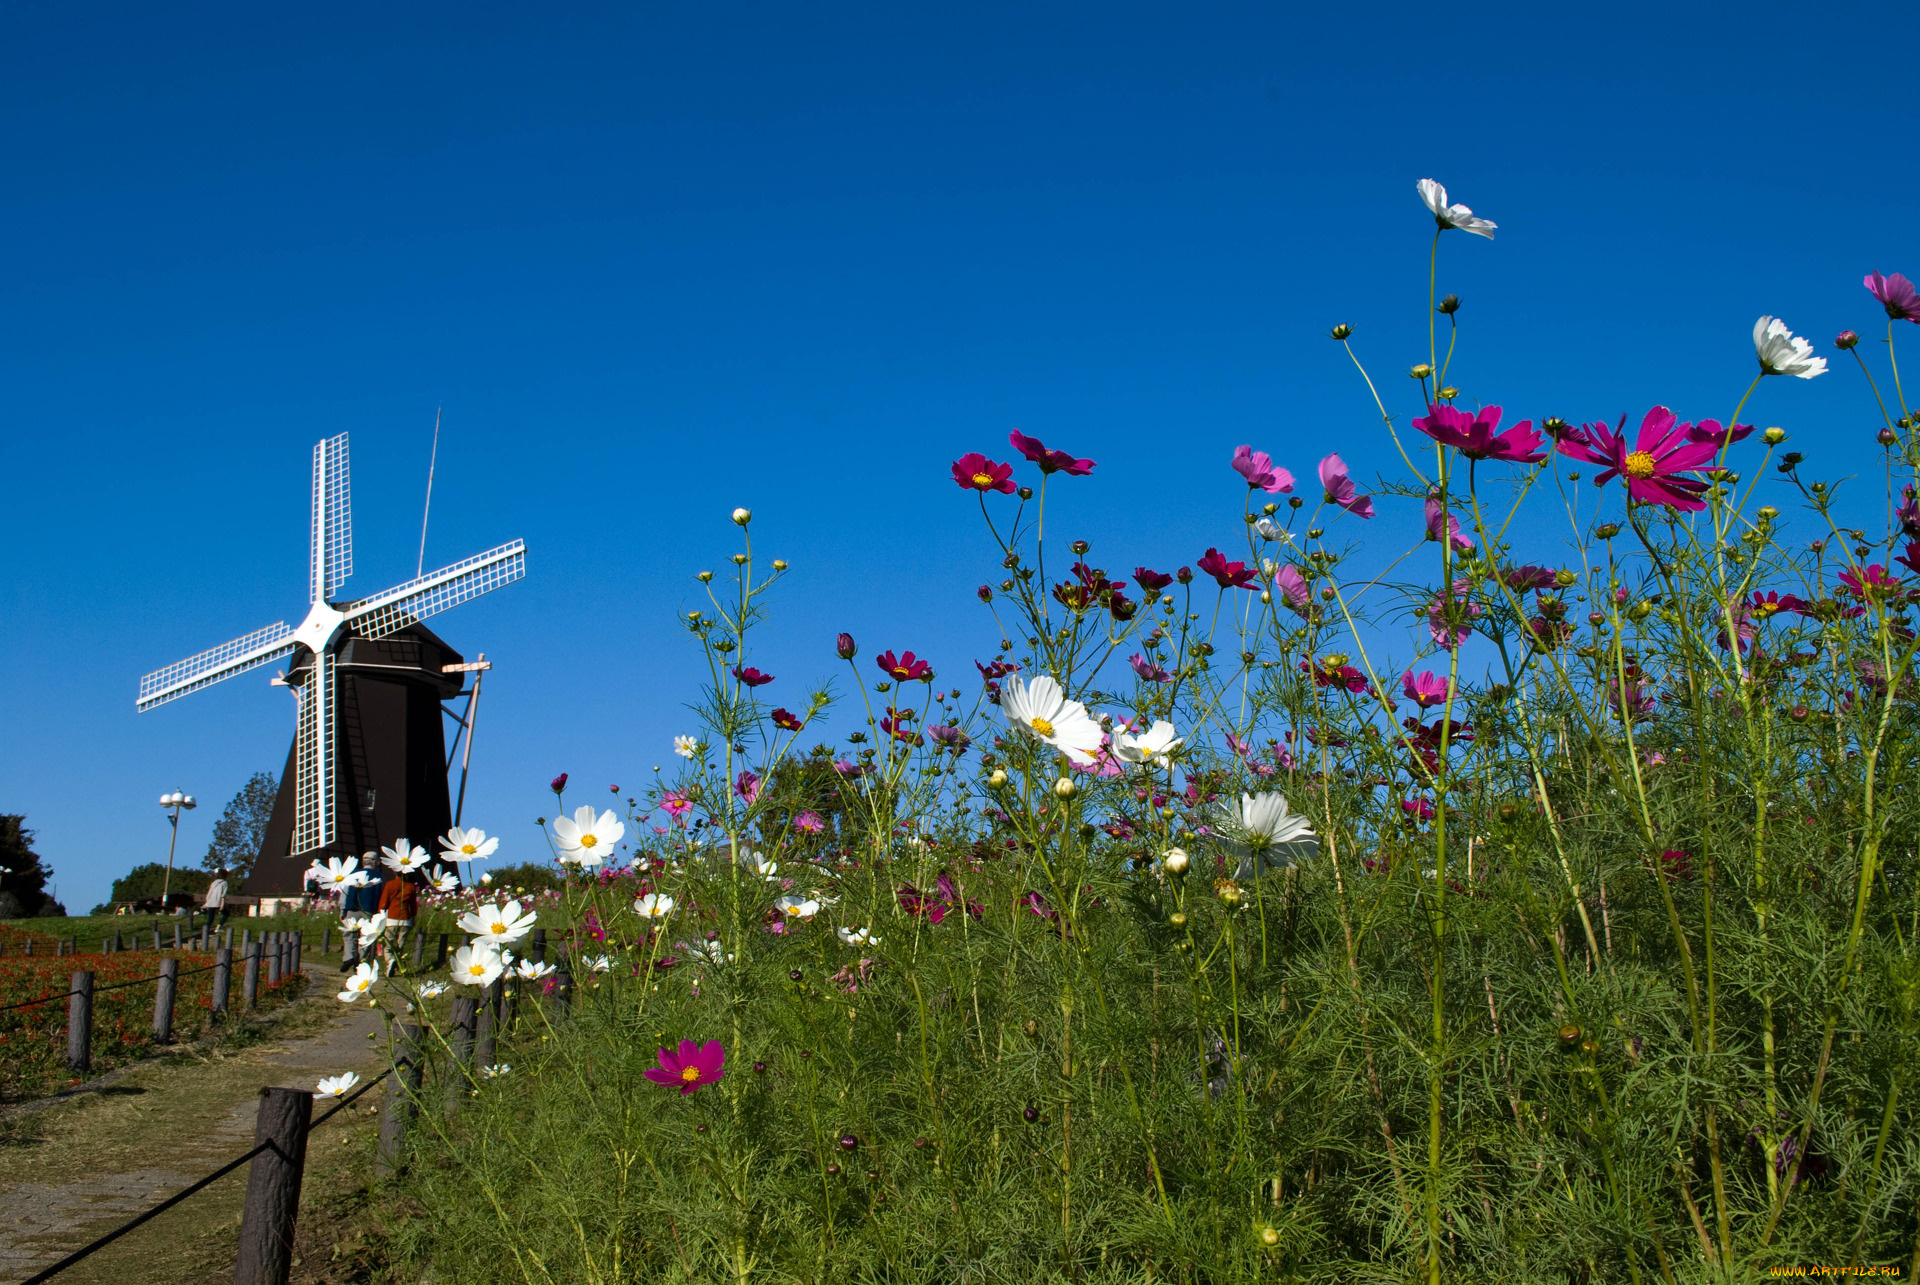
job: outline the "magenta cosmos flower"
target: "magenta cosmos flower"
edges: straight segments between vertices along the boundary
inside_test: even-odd
[[[1883,306],[1888,316],[1896,320],[1906,320],[1920,325],[1920,298],[1911,282],[1902,274],[1896,273],[1884,278],[1878,271],[1869,273],[1862,281],[1865,286]]]
[[[789,731],[799,731],[803,726],[803,721],[784,708],[776,708],[771,715],[771,719],[776,728]]]
[[[1683,426],[1688,441],[1710,443],[1717,447],[1725,447],[1743,440],[1755,430],[1753,425],[1735,425],[1730,429],[1725,429],[1717,420],[1707,419],[1694,426]]]
[[[805,810],[794,816],[792,824],[795,828],[807,833],[821,833],[826,827],[823,818],[817,813],[811,810]]]
[[[1281,592],[1284,602],[1298,614],[1307,615],[1311,607],[1311,598],[1307,584],[1302,574],[1296,567],[1289,564],[1280,567],[1276,572],[1274,578],[1275,587]]]
[[[1012,493],[1017,488],[1011,478],[1012,468],[1010,464],[995,462],[977,452],[969,452],[952,463],[951,468],[953,479],[960,488],[986,492]]]
[[[664,1047],[658,1050],[659,1067],[647,1069],[644,1073],[649,1080],[665,1086],[678,1086],[682,1095],[690,1094],[699,1088],[719,1081],[724,1076],[725,1052],[719,1041],[709,1041],[703,1045],[696,1045],[692,1040],[681,1040],[677,1052]]]
[[[1688,512],[1706,508],[1698,496],[1708,488],[1704,481],[1679,475],[1710,465],[1718,449],[1712,441],[1688,441],[1687,430],[1692,426],[1679,424],[1672,410],[1658,405],[1646,413],[1632,450],[1627,445],[1624,414],[1616,430],[1610,430],[1602,423],[1591,423],[1565,435],[1559,442],[1560,453],[1606,467],[1594,480],[1601,487],[1618,475],[1624,478],[1631,498]]]
[[[1461,533],[1459,519],[1451,513],[1446,511],[1439,498],[1435,497],[1425,501],[1425,517],[1427,540],[1440,541],[1443,519],[1447,535],[1455,552],[1467,552],[1475,547],[1473,539]]]
[[[1143,566],[1134,568],[1135,581],[1141,591],[1150,597],[1156,596],[1174,582],[1171,575],[1156,572]]]
[[[876,664],[894,679],[902,682],[914,680],[931,682],[934,675],[931,666],[923,660],[916,659],[914,651],[904,651],[897,658],[891,649],[876,656]]]
[[[1204,556],[1196,561],[1200,570],[1212,576],[1221,588],[1236,587],[1250,589],[1258,588],[1254,583],[1255,573],[1241,561],[1229,561],[1216,548],[1209,548]]]
[[[1276,466],[1266,453],[1253,451],[1250,446],[1243,444],[1235,449],[1230,466],[1245,479],[1250,489],[1262,489],[1269,493],[1291,493],[1295,481],[1289,470]]]
[[[1024,435],[1016,430],[1009,435],[1009,443],[1027,459],[1038,466],[1044,474],[1062,472],[1072,476],[1083,476],[1089,474],[1095,466],[1095,462],[1089,459],[1077,459],[1066,452],[1047,448],[1039,439]]]
[[[1469,414],[1447,405],[1430,405],[1428,416],[1413,420],[1413,426],[1437,442],[1454,447],[1472,460],[1487,459],[1525,464],[1538,464],[1547,456],[1536,451],[1543,439],[1526,419],[1503,433],[1497,432],[1503,409],[1498,406],[1486,407],[1476,414]]]
[[[750,687],[757,687],[774,681],[774,676],[761,672],[757,668],[736,666],[730,671],[740,682]]]
[[[1374,507],[1370,496],[1360,495],[1349,475],[1348,468],[1336,452],[1324,458],[1319,464],[1318,469],[1326,502],[1337,505],[1363,519],[1371,519],[1374,515]]]
[[[1129,664],[1142,680],[1159,684],[1170,683],[1174,676],[1157,663],[1148,660],[1138,653],[1129,657]]]
[[[1423,709],[1445,704],[1448,686],[1446,679],[1429,671],[1416,676],[1410,670],[1402,677],[1402,687],[1406,697]]]

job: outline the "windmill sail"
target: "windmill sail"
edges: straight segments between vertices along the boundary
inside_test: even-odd
[[[310,602],[328,601],[334,590],[353,573],[348,435],[344,433],[318,443],[314,451],[310,544]]]
[[[368,638],[379,638],[518,579],[525,575],[525,542],[517,540],[402,584],[345,609],[347,624],[355,633]]]
[[[295,631],[282,622],[277,623],[146,675],[141,681],[136,706],[137,710],[144,711],[288,654],[296,645],[292,637]]]
[[[317,654],[313,671],[302,688],[295,749],[296,789],[292,850],[298,852],[327,847],[334,840],[334,771],[336,702],[335,661],[331,648]]]

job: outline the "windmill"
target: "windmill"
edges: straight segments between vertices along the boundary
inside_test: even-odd
[[[271,818],[246,891],[257,896],[300,892],[304,868],[315,856],[356,855],[404,836],[420,843],[451,826],[441,702],[462,693],[464,659],[419,622],[525,575],[525,542],[516,540],[360,600],[334,601],[331,594],[353,573],[348,438],[345,433],[319,442],[314,450],[307,616],[296,628],[279,622],[149,674],[140,683],[136,708],[142,712],[285,656],[295,657],[277,682],[294,688],[298,701],[296,732]]]

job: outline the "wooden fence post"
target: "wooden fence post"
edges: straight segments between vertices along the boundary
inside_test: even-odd
[[[409,1024],[401,1027],[401,1037],[395,1054],[394,1075],[387,1091],[381,1120],[375,1170],[377,1176],[386,1177],[399,1173],[403,1167],[407,1128],[421,1087],[423,1027]]]
[[[331,944],[331,926],[323,927],[323,936],[320,948],[320,954],[323,956],[330,952]]]
[[[278,943],[272,940],[273,935],[269,933],[263,944],[266,963],[266,983],[269,988],[276,985],[280,980],[282,958]]]
[[[265,1088],[260,1093],[255,1142],[270,1147],[251,1161],[238,1251],[233,1276],[234,1285],[286,1285],[291,1269],[294,1237],[313,1100],[312,1092],[285,1088]]]
[[[434,965],[435,970],[447,966],[449,955],[449,933],[443,932],[439,934]]]
[[[545,928],[535,927],[530,934],[527,955],[536,963],[545,961],[548,934]]]
[[[574,981],[566,959],[563,955],[554,978],[553,1004],[557,1017],[563,1020],[570,1016],[573,997]]]
[[[360,962],[360,941],[357,924],[343,925],[342,971],[350,971]]]
[[[302,972],[303,934],[295,933],[292,947],[291,972],[298,977]]]
[[[182,949],[182,931],[180,923],[177,920],[173,925],[172,937],[173,937],[172,947],[175,951]]]
[[[170,957],[161,960],[154,1008],[153,1029],[156,1042],[164,1044],[171,1042],[179,969],[179,959]]]
[[[217,1014],[227,1012],[231,979],[232,952],[230,947],[220,947],[216,950],[212,982],[211,1011]]]
[[[475,1061],[477,1068],[482,1069],[494,1064],[497,1033],[501,1019],[504,990],[504,979],[497,979],[487,987],[480,1007],[475,1038]]]
[[[261,948],[259,943],[247,943],[244,947],[244,959],[242,985],[242,993],[243,1007],[248,1010],[256,1008],[260,976],[260,952]]]
[[[454,1061],[453,1073],[448,1076],[447,1092],[450,1106],[457,1103],[464,1094],[472,1079],[474,1043],[480,1004],[478,999],[461,996],[454,999],[451,1010],[452,1038],[451,1043]]]
[[[67,1065],[84,1079],[91,1071],[91,1053],[92,1004],[95,974],[89,970],[73,972],[71,979],[68,1020],[68,1044]]]
[[[425,935],[423,931],[413,933],[412,964],[415,972],[420,971],[424,955]]]

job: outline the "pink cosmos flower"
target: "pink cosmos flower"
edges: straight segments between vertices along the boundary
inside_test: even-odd
[[[1905,546],[1903,554],[1896,558],[1899,563],[1915,573],[1920,573],[1920,540],[1908,541]]]
[[[1900,580],[1887,574],[1885,565],[1876,563],[1869,566],[1857,574],[1850,570],[1841,570],[1837,577],[1847,591],[1857,597],[1866,598],[1877,596],[1885,597],[1900,587]]]
[[[692,1040],[681,1040],[677,1052],[661,1047],[658,1051],[659,1067],[646,1069],[644,1076],[662,1086],[677,1086],[682,1096],[690,1094],[699,1088],[719,1081],[724,1076],[725,1052],[719,1041],[709,1041],[703,1045],[696,1045]]]
[[[1071,476],[1083,476],[1089,474],[1096,465],[1091,459],[1076,459],[1066,452],[1057,450],[1050,450],[1039,440],[1014,431],[1009,436],[1009,443],[1026,458],[1040,467],[1043,474],[1063,472]]]
[[[962,488],[985,492],[1013,493],[1017,487],[1011,479],[1012,468],[1010,464],[994,462],[977,452],[969,452],[952,463],[951,470],[956,484]]]
[[[1135,567],[1134,572],[1135,583],[1144,594],[1151,596],[1157,595],[1173,582],[1173,576],[1156,572],[1144,567]]]
[[[825,828],[824,819],[817,813],[811,810],[804,810],[796,815],[793,819],[793,824],[795,828],[807,833],[821,833]]]
[[[927,734],[940,747],[957,755],[965,752],[971,745],[971,738],[957,726],[945,725],[932,725],[927,728]]]
[[[1141,654],[1135,654],[1129,657],[1129,663],[1137,675],[1144,681],[1164,684],[1173,681],[1173,675],[1153,661],[1145,660]]]
[[[1601,487],[1617,476],[1623,476],[1632,499],[1686,511],[1702,511],[1706,505],[1696,497],[1707,489],[1707,482],[1679,475],[1708,466],[1717,452],[1714,443],[1687,440],[1686,429],[1668,407],[1656,406],[1645,415],[1634,448],[1629,451],[1624,430],[1626,418],[1623,414],[1617,429],[1611,431],[1602,423],[1587,424],[1561,437],[1559,451],[1571,457],[1606,467],[1593,481]]]
[[[1339,506],[1363,519],[1374,517],[1374,507],[1370,496],[1359,495],[1346,466],[1336,452],[1320,461],[1318,469],[1326,501]]]
[[[1623,689],[1617,675],[1609,675],[1606,681],[1606,698],[1614,711],[1630,721],[1638,721],[1650,716],[1655,709],[1655,700],[1649,684],[1629,665]]]
[[[1516,593],[1523,593],[1552,586],[1556,581],[1556,572],[1552,569],[1529,564],[1518,567],[1501,568],[1494,573],[1497,580]]]
[[[1425,506],[1425,519],[1428,540],[1437,541],[1441,538],[1441,524],[1444,516],[1446,532],[1454,550],[1458,552],[1471,551],[1475,546],[1473,540],[1461,533],[1459,519],[1450,512],[1446,511],[1438,497],[1427,499]]]
[[[661,807],[677,820],[691,810],[692,803],[683,792],[670,792],[662,798]]]
[[[738,680],[750,688],[754,688],[774,681],[774,676],[764,673],[753,667],[735,666],[731,672]]]
[[[796,731],[802,729],[803,721],[784,708],[776,708],[771,715],[771,719],[775,726],[781,730]]]
[[[1431,822],[1435,814],[1435,806],[1429,798],[1421,797],[1413,800],[1402,800],[1399,805],[1403,814],[1411,821],[1419,823]]]
[[[734,787],[735,793],[750,804],[756,800],[760,789],[760,778],[754,773],[750,771],[742,771],[737,778]]]
[[[1298,614],[1307,615],[1311,609],[1311,598],[1305,578],[1297,568],[1289,564],[1281,566],[1276,572],[1274,578],[1275,587],[1280,591],[1283,601]]]
[[[1440,443],[1452,446],[1471,459],[1487,459],[1534,465],[1545,460],[1546,454],[1536,452],[1543,439],[1526,419],[1504,433],[1496,433],[1503,413],[1500,406],[1487,406],[1477,414],[1469,414],[1449,405],[1429,405],[1429,416],[1413,420],[1413,426]]]
[[[1231,460],[1231,467],[1245,479],[1250,489],[1262,489],[1270,493],[1291,493],[1295,481],[1289,470],[1275,466],[1266,452],[1255,452],[1246,444],[1236,448]]]
[[[1920,538],[1920,500],[1909,494],[1895,511],[1895,517],[1899,522],[1905,535],[1914,538]]]
[[[1803,615],[1807,610],[1807,603],[1791,593],[1783,595],[1776,591],[1766,593],[1754,592],[1750,604],[1751,611],[1757,618],[1766,619],[1783,611]]]
[[[1406,697],[1423,709],[1443,705],[1447,698],[1448,683],[1446,679],[1429,671],[1416,676],[1410,670],[1402,677],[1402,687]]]
[[[901,682],[913,680],[932,682],[933,670],[926,662],[917,659],[911,650],[904,651],[897,659],[893,651],[888,650],[876,657],[876,664],[894,679]]]
[[[1196,564],[1200,570],[1212,576],[1221,588],[1236,587],[1253,590],[1258,588],[1254,581],[1256,574],[1241,561],[1228,561],[1216,548],[1209,548],[1206,553]]]
[[[1704,442],[1713,444],[1718,449],[1742,441],[1756,429],[1754,425],[1735,425],[1730,429],[1724,429],[1717,419],[1705,419],[1697,425],[1684,426],[1687,440],[1696,443]]]
[[[568,774],[563,772],[553,779],[550,783],[550,789],[557,794],[563,793],[568,780]]]
[[[1883,306],[1888,316],[1896,320],[1903,319],[1920,325],[1920,299],[1912,283],[1902,274],[1896,273],[1884,278],[1878,271],[1869,273],[1862,281],[1865,286]]]
[[[1473,633],[1475,620],[1482,614],[1481,606],[1471,598],[1472,581],[1463,578],[1454,580],[1450,594],[1436,591],[1426,610],[1430,635],[1437,646],[1450,650],[1455,649]]]
[[[1344,663],[1345,657],[1341,655],[1328,655],[1312,663],[1305,661],[1300,662],[1301,672],[1310,674],[1317,687],[1325,688],[1338,688],[1356,694],[1367,690],[1367,681],[1364,674],[1355,668]]]

